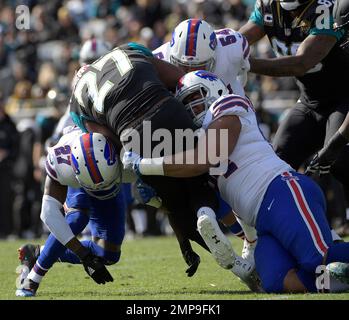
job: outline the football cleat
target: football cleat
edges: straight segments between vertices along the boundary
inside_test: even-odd
[[[22,265],[23,265],[27,266],[30,271],[33,268],[36,261],[40,254],[40,245],[26,244],[18,249],[18,257]]]
[[[332,277],[345,284],[349,284],[349,264],[347,263],[338,262],[334,262],[327,265],[326,268],[328,271],[331,277]]]
[[[231,269],[233,266],[235,257],[235,253],[231,244],[228,238],[224,235],[219,226],[215,217],[207,214],[202,214],[198,219],[197,223],[198,231],[204,240],[214,258],[218,264],[222,267],[226,269]]]
[[[34,297],[39,286],[39,283],[37,283],[31,280],[32,279],[25,278],[22,283],[20,288],[16,290],[15,295],[19,297]]]
[[[244,245],[242,251],[242,258],[243,258],[249,261],[253,266],[255,265],[254,254],[257,243],[257,240],[250,242],[246,239],[244,239]]]
[[[254,264],[252,264],[246,259],[236,256],[234,262],[234,264],[231,270],[240,280],[248,286],[251,291],[256,292],[264,292],[262,288],[261,281],[255,269]]]

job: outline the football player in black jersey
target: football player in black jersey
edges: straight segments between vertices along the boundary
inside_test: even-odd
[[[340,80],[346,78],[349,71],[349,56],[340,45],[344,35],[343,30],[333,28],[333,0],[257,0],[249,21],[239,30],[248,40],[251,45],[261,39],[264,35],[268,36],[276,57],[269,59],[251,59],[251,72],[271,76],[295,76],[300,90],[300,98],[280,126],[275,136],[274,147],[278,155],[297,170],[305,160],[324,146],[335,133],[343,122],[349,108],[349,94],[347,82]],[[349,187],[349,148],[345,148],[341,153],[331,168],[331,173],[345,185]]]
[[[307,168],[306,173],[311,174],[316,174],[320,176],[329,173],[332,165],[348,143],[349,143],[349,113],[348,113],[342,125],[335,134],[327,143],[324,148],[319,151],[312,160],[310,164]],[[341,44],[343,49],[349,51],[349,41],[348,37],[349,25],[349,0],[337,0],[334,5],[333,13],[334,21],[334,29],[342,29],[346,34]]]
[[[152,53],[144,47],[134,43],[130,43],[114,49],[87,67],[85,71],[77,82],[70,101],[71,115],[75,123],[86,131],[102,133],[112,139],[118,145],[121,151],[122,135],[129,130],[136,130],[140,135],[140,141],[143,141],[143,121],[151,121],[151,134],[158,129],[167,129],[174,140],[176,129],[197,129],[183,104],[176,100],[167,88],[174,90],[183,72],[178,68],[168,63],[152,57]],[[158,195],[162,200],[162,205],[169,210],[169,219],[178,239],[183,256],[189,267],[187,271],[189,277],[195,273],[201,259],[192,249],[188,239],[194,240],[208,250],[206,245],[196,229],[197,211],[202,207],[212,208],[216,213],[218,202],[215,193],[208,184],[207,176],[203,176],[187,179],[179,179],[151,176],[143,181],[155,189]],[[151,151],[160,142],[151,141]],[[172,148],[169,152],[173,152],[176,145],[173,139]],[[140,154],[144,152],[142,144]],[[109,136],[111,131],[114,137]]]

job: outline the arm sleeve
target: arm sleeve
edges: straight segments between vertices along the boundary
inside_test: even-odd
[[[42,201],[42,207],[40,217],[42,221],[43,221],[50,231],[56,238],[60,242],[64,245],[72,239],[74,235],[66,220],[61,212],[62,204],[56,199],[48,195],[44,195]]]

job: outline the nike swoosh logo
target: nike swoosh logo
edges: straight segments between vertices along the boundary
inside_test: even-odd
[[[276,199],[273,199],[269,206],[268,205],[267,209],[269,212],[271,208],[275,200]]]

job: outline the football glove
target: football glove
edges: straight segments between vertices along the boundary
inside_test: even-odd
[[[186,272],[188,277],[192,277],[196,272],[200,263],[200,256],[190,249],[183,252],[183,257],[189,267],[190,268],[187,268],[185,272]]]
[[[156,192],[153,188],[146,184],[140,179],[138,179],[136,183],[136,187],[139,195],[143,204],[148,204],[146,205],[152,206],[156,208],[160,208],[162,203],[160,198],[157,196]]]
[[[123,165],[125,170],[131,170],[135,172],[138,176],[141,176],[141,174],[139,170],[139,165],[142,158],[141,156],[134,152],[126,151],[123,156],[122,161]]]
[[[91,253],[89,253],[82,257],[80,258],[87,274],[98,284],[104,284],[107,282],[113,282],[113,279],[111,275],[105,266],[103,262],[102,258],[99,257]]]
[[[337,132],[328,142],[325,147],[320,150],[314,157],[311,161],[305,172],[306,175],[310,175],[315,174],[319,176],[322,176],[329,173],[333,164],[342,150],[348,142],[345,138],[341,133]]]

